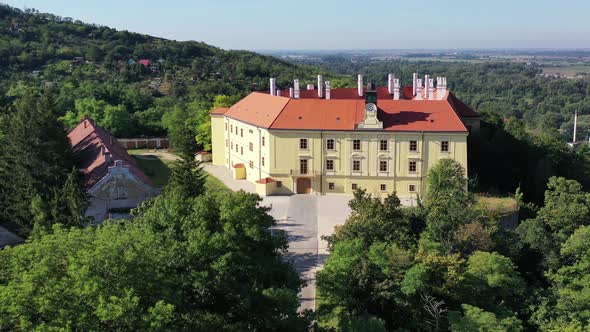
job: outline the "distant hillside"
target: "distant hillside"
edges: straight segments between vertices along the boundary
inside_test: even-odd
[[[150,135],[165,135],[165,125],[160,122],[165,113],[176,107],[187,108],[189,103],[201,102],[199,109],[210,107],[215,96],[224,95],[239,97],[253,90],[268,89],[268,77],[278,77],[279,84],[286,85],[294,78],[311,80],[317,72],[313,67],[293,64],[271,57],[245,51],[228,51],[200,42],[180,42],[94,25],[33,10],[22,11],[0,3],[0,107],[6,107],[27,89],[53,86],[57,88],[59,106],[63,116],[69,117],[63,121],[69,126],[83,114],[98,117],[97,122],[121,136]],[[104,114],[105,110],[115,114]]]

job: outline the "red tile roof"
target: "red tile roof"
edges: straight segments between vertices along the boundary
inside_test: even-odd
[[[225,113],[225,112],[230,109],[226,107],[218,107],[210,112],[210,114],[220,115]]]
[[[114,165],[115,160],[122,160],[124,165],[130,169],[131,173],[147,185],[153,186],[151,180],[140,170],[135,161],[127,152],[125,148],[109,133],[104,129],[93,122],[90,118],[85,118],[67,134],[75,153],[79,156],[78,165],[78,169],[84,176],[84,188],[89,189],[108,174],[108,168]]]
[[[223,113],[228,117],[260,127],[272,129],[307,130],[355,130],[358,124],[363,120],[365,103],[364,97],[359,97],[356,88],[331,89],[331,99],[320,99],[317,95],[317,90],[300,90],[300,99],[288,98],[289,91],[281,91],[281,96],[272,96],[267,93],[256,92],[252,93],[235,104]],[[390,131],[462,132],[468,132],[459,116],[478,116],[478,114],[459,100],[453,95],[449,93],[440,100],[416,100],[412,93],[412,87],[404,87],[401,92],[403,100],[393,100],[386,87],[377,87],[379,113],[378,117],[384,124],[383,130]]]
[[[138,63],[147,67],[150,66],[150,60],[148,59],[140,59],[138,62]]]
[[[275,182],[275,180],[269,177],[265,177],[267,178],[263,178],[256,181],[256,183],[262,184],[266,184],[270,183]]]

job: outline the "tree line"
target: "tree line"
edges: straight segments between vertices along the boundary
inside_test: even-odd
[[[589,254],[588,237],[590,229],[590,195],[575,181],[555,176],[549,179],[544,199],[544,206],[514,229],[498,224],[498,216],[477,206],[472,193],[465,191],[466,179],[461,165],[450,159],[444,159],[428,172],[426,194],[415,208],[403,208],[395,194],[383,199],[372,197],[363,191],[357,191],[350,203],[352,214],[343,226],[327,239],[331,253],[324,268],[317,275],[318,297],[318,322],[325,330],[354,331],[581,331],[590,328],[588,293],[590,289],[587,276]]]

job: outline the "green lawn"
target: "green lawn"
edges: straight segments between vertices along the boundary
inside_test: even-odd
[[[139,167],[154,183],[157,187],[162,188],[167,184],[171,174],[171,168],[174,162],[173,160],[162,158],[160,156],[150,153],[158,153],[152,150],[128,150],[128,153],[133,156]],[[208,191],[215,192],[224,192],[231,190],[223,184],[219,179],[208,175],[206,181],[206,187]]]
[[[501,215],[509,214],[518,210],[518,203],[514,198],[510,197],[499,197],[477,196],[478,204],[486,209],[497,213]]]

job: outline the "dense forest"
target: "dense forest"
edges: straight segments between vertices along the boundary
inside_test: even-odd
[[[590,326],[588,264],[590,257],[590,195],[575,181],[557,177],[550,178],[544,197],[544,206],[513,229],[498,223],[498,216],[476,205],[474,196],[465,190],[465,170],[453,160],[443,159],[428,172],[427,191],[418,207],[404,208],[397,197],[391,195],[383,200],[358,191],[350,204],[352,214],[343,226],[327,238],[331,253],[323,269],[318,274],[318,322],[323,328],[344,331],[533,331],[587,331]]]
[[[245,51],[227,51],[199,42],[179,42],[88,24],[68,18],[38,12],[32,9],[23,11],[0,4],[0,104],[0,108],[7,108],[15,99],[24,94],[27,87],[55,86],[58,115],[65,126],[71,127],[84,115],[88,115],[119,137],[142,136],[157,136],[179,130],[177,124],[184,121],[192,130],[211,107],[215,96],[224,95],[240,98],[252,90],[267,89],[269,76],[277,77],[284,84],[296,77],[303,79],[311,77],[313,72],[310,67],[294,65],[271,57]]]

